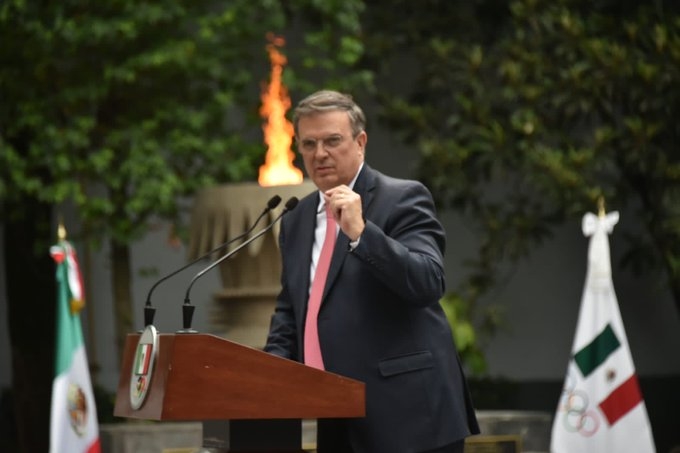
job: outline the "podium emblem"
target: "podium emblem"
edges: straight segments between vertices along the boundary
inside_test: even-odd
[[[158,348],[158,334],[156,329],[153,325],[149,325],[143,331],[136,348],[130,379],[130,403],[133,410],[137,410],[141,408],[145,400],[149,390],[157,356]]]

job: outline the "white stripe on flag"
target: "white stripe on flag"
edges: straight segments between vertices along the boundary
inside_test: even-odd
[[[51,424],[51,439],[50,452],[55,453],[78,453],[91,451],[92,445],[98,442],[99,435],[95,401],[92,389],[85,350],[82,345],[74,351],[71,367],[56,377],[53,383],[52,395]],[[83,392],[85,412],[74,411],[72,399],[69,403],[69,387],[73,384]],[[84,414],[84,418],[80,418],[80,414]]]

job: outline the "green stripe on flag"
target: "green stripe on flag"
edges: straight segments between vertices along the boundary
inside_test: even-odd
[[[603,331],[593,339],[593,341],[574,354],[574,359],[584,377],[586,377],[605,361],[607,357],[613,353],[620,345],[620,343],[609,323]]]
[[[57,321],[55,375],[59,375],[70,368],[74,352],[84,344],[82,330],[78,314],[71,313],[70,304],[70,300],[71,296],[68,284],[68,270],[66,262],[59,263],[56,270],[57,278]]]

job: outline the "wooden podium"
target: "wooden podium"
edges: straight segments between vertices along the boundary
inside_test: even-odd
[[[203,421],[203,448],[227,452],[301,452],[301,419],[365,417],[365,387],[363,383],[345,377],[319,370],[208,334],[189,333],[185,334],[159,334],[155,365],[144,401],[137,411],[133,408],[130,395],[131,375],[140,334],[129,334],[126,341],[114,412],[115,416],[150,420]]]

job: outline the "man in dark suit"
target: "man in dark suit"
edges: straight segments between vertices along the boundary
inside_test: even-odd
[[[319,420],[317,443],[319,453],[380,453],[463,452],[464,437],[480,432],[449,326],[439,302],[445,287],[443,261],[446,234],[437,218],[431,193],[420,182],[391,178],[371,168],[363,162],[367,138],[364,113],[351,97],[334,91],[319,91],[301,101],[294,113],[295,136],[307,173],[319,190],[303,198],[294,211],[283,218],[279,243],[282,259],[282,290],[278,297],[265,351],[361,381],[366,384],[366,418]],[[323,270],[323,246],[327,223],[336,235],[328,270]],[[317,270],[327,276],[318,289],[314,278]]]

